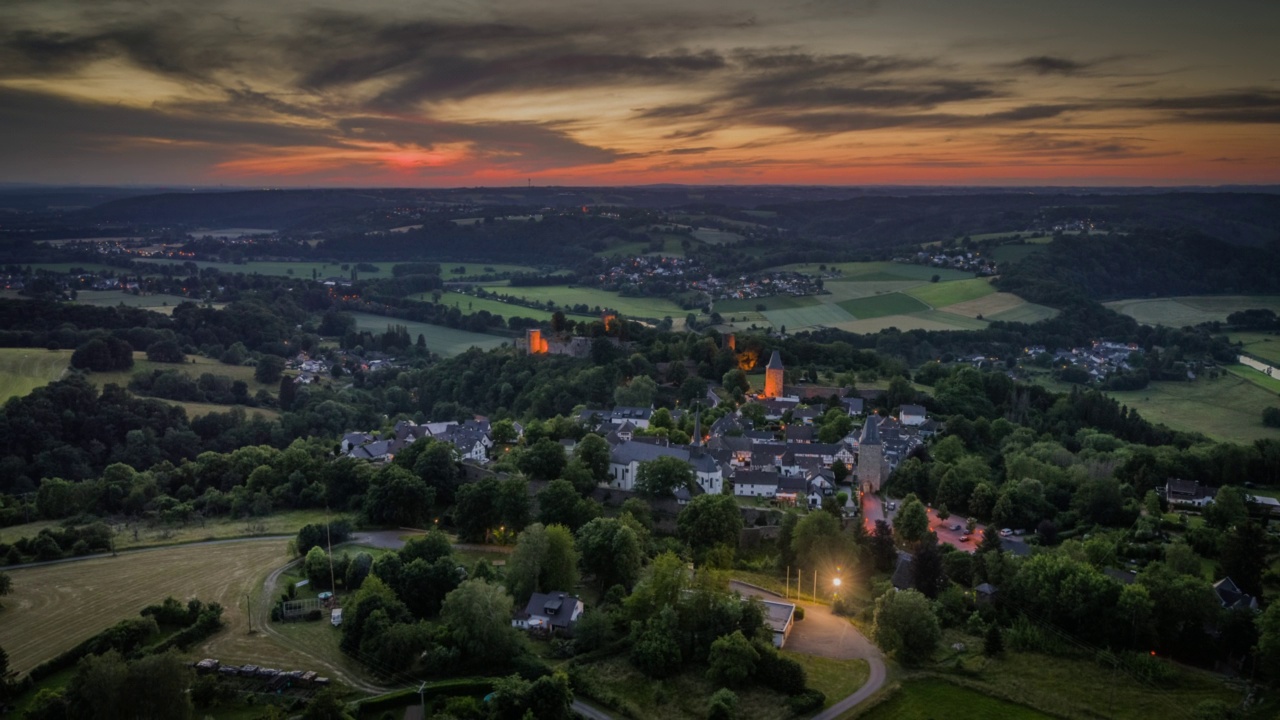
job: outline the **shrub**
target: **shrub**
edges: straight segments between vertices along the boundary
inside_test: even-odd
[[[790,698],[789,705],[792,712],[798,715],[807,715],[822,709],[825,703],[825,694],[818,690],[814,689],[805,689],[804,691]]]

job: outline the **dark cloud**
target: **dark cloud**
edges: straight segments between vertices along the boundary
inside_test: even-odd
[[[1098,62],[1082,62],[1073,60],[1068,58],[1042,55],[1038,56],[1027,57],[1007,65],[1007,67],[1020,70],[1027,70],[1040,75],[1075,75],[1095,67]]]
[[[1169,112],[1168,118],[1178,122],[1237,124],[1280,124],[1280,92],[1268,90],[1253,90],[1249,91],[1162,98],[1135,103],[1134,107]]]
[[[19,28],[0,35],[0,74],[16,77],[40,77],[76,71],[95,61],[112,58],[124,59],[142,70],[174,78],[206,82],[211,72],[227,68],[233,61],[234,55],[230,48],[229,38],[220,32],[194,28],[184,17],[175,13],[158,15],[127,23],[112,24],[92,32],[75,33],[59,30]]]
[[[756,93],[746,99],[744,105],[749,108],[831,108],[844,106],[870,108],[908,108],[929,109],[943,104],[995,98],[1005,95],[991,83],[976,81],[942,81],[917,83],[906,80],[900,83],[858,87],[798,87],[781,83],[773,91]],[[753,83],[753,90],[761,90],[760,83]]]
[[[779,113],[761,113],[751,118],[756,124],[784,127],[797,131],[815,134],[827,134],[895,128],[968,129],[1000,127],[1010,124],[1054,118],[1078,108],[1071,105],[1030,105],[1000,112],[968,115],[949,113],[886,113],[853,111],[845,112],[815,112],[791,114]]]

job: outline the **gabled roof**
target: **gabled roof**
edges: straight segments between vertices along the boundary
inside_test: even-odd
[[[759,470],[739,470],[733,477],[733,482],[737,485],[759,485],[773,487],[777,486],[780,476],[778,473]]]
[[[879,434],[879,416],[871,415],[867,420],[864,426],[859,442],[859,446],[870,445],[878,445],[882,443]]]
[[[1256,598],[1249,594],[1244,592],[1233,582],[1229,576],[1214,583],[1213,588],[1223,608],[1230,609],[1258,609],[1258,604]]]
[[[891,577],[891,583],[893,587],[899,590],[910,589],[914,587],[914,574],[912,568],[913,555],[905,552],[899,551],[894,571]]]
[[[611,462],[622,465],[628,464],[632,462],[646,462],[662,457],[676,457],[687,462],[689,458],[689,453],[687,449],[676,447],[667,447],[636,441],[628,441],[620,444],[611,450]]]
[[[922,405],[909,404],[905,404],[900,407],[900,415],[926,416],[926,410]]]
[[[568,628],[572,623],[573,612],[578,603],[579,599],[564,592],[553,592],[551,593],[533,593],[523,612],[523,617],[540,616],[547,617],[549,622],[553,627],[563,629]]]

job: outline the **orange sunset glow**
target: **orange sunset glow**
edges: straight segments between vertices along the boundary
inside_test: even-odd
[[[1256,184],[1280,182],[1280,4],[1250,0],[1094,2],[917,1],[636,3],[588,4],[565,0],[494,4],[259,2],[224,0],[209,4],[14,0],[0,9],[0,182],[407,186],[696,183],[735,184]]]

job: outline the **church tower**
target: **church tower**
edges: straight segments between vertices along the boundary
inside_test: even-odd
[[[884,478],[884,465],[883,446],[878,430],[880,418],[876,413],[868,416],[867,420],[863,428],[859,443],[857,465],[857,476],[859,485],[864,492],[873,493],[879,492]]]
[[[763,397],[767,399],[777,398],[783,396],[784,368],[778,351],[774,350],[770,359],[766,367]]]

